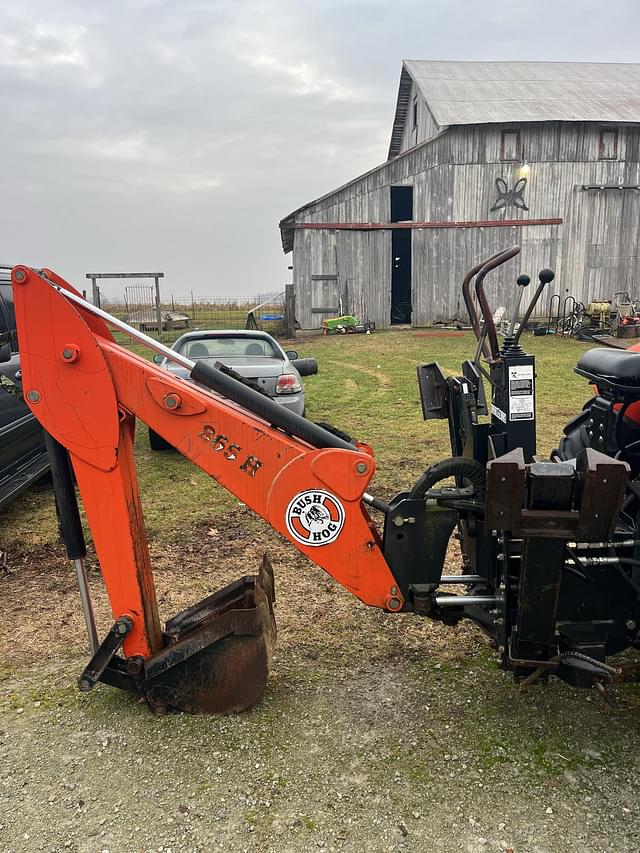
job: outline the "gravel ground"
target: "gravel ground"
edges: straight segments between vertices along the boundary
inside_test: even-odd
[[[456,664],[354,654],[350,662],[337,666],[327,648],[291,648],[277,654],[272,682],[261,703],[242,715],[218,718],[174,715],[159,719],[125,695],[100,685],[90,696],[77,693],[69,678],[83,663],[76,657],[11,675],[2,683],[0,737],[0,848],[4,851],[247,851],[482,851],[545,853],[637,850],[640,846],[638,755],[640,741],[635,690],[621,689],[618,707],[612,710],[595,696],[572,691],[560,683],[520,693],[508,676],[496,670],[485,649]]]
[[[246,714],[221,718],[172,715],[158,719],[128,696],[101,684],[89,695],[77,693],[73,682],[87,660],[72,571],[57,547],[22,550],[15,544],[0,583],[0,768],[0,851],[163,851],[376,851],[467,851],[471,853],[589,853],[640,850],[640,723],[640,689],[630,685],[617,688],[618,705],[611,709],[597,696],[556,682],[522,691],[498,668],[485,638],[469,624],[450,628],[412,616],[394,616],[366,608],[263,527],[241,507],[225,518],[224,537],[209,525],[194,530],[192,539],[152,546],[159,600],[165,617],[237,575],[254,569],[265,543],[276,566],[278,637],[272,681],[262,700]],[[94,560],[90,554],[91,582],[102,632],[110,621]]]

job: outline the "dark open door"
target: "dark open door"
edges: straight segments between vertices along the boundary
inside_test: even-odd
[[[391,311],[391,324],[410,324],[412,311],[411,294],[411,284],[412,228],[392,229]],[[413,221],[413,186],[391,186],[390,222]]]

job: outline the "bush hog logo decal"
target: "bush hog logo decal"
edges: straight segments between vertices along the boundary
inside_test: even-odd
[[[329,544],[337,539],[343,527],[345,516],[344,508],[338,499],[328,492],[321,490],[310,490],[297,494],[288,505],[286,513],[286,523],[289,533],[300,543],[314,547]]]

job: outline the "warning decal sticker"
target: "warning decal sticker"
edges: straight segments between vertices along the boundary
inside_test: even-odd
[[[534,420],[534,370],[532,365],[516,365],[509,368],[509,404],[510,420]]]

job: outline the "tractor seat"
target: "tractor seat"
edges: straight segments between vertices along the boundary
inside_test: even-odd
[[[586,351],[580,358],[575,369],[575,372],[588,378],[596,383],[600,389],[608,388],[615,391],[621,391],[632,392],[640,397],[640,352],[634,352],[600,347]]]

